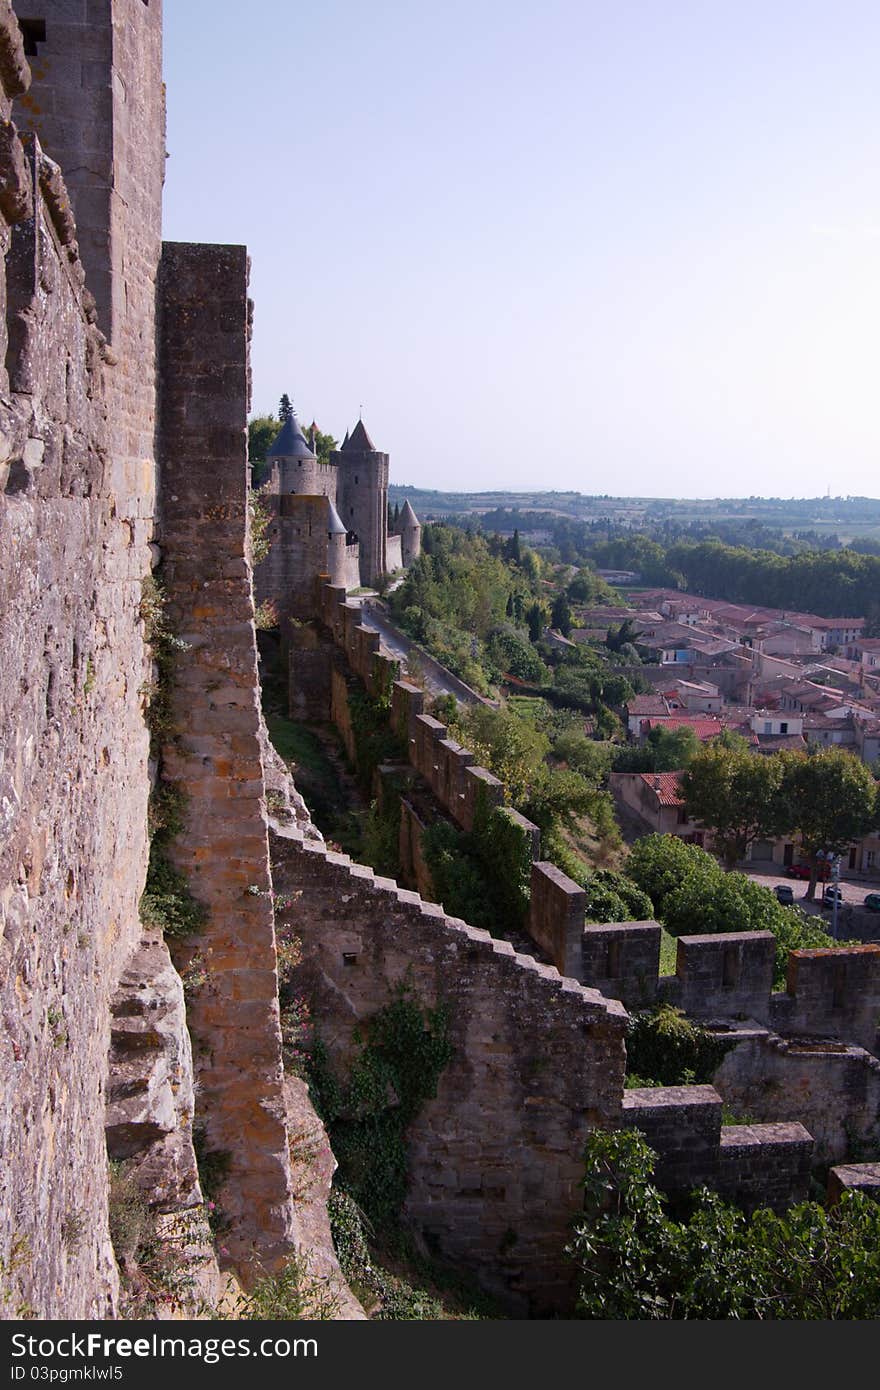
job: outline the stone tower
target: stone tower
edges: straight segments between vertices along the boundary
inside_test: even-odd
[[[276,605],[283,631],[289,618],[308,619],[314,615],[315,581],[320,574],[328,577],[333,584],[355,589],[360,582],[357,541],[337,511],[337,464],[319,460],[293,413],[285,420],[267,455],[271,468],[269,479],[262,491],[264,504],[273,516],[268,535],[271,550],[255,569],[256,594],[260,601],[269,600]]]
[[[30,91],[17,102],[16,118],[21,129],[35,132],[45,152],[61,167],[71,200],[86,283],[97,304],[97,320],[116,358],[108,384],[115,493],[126,500],[152,484],[155,423],[155,309],[157,272],[161,251],[161,213],[166,153],[164,88],[162,81],[162,2],[151,0],[13,0],[34,77]]]
[[[387,500],[389,456],[375,448],[361,419],[350,436],[332,457],[338,469],[337,488],[337,506],[343,522],[348,529],[357,533],[360,545],[360,580],[363,585],[373,584],[387,569]]]
[[[421,526],[410,502],[406,499],[399,518],[399,529],[401,538],[402,562],[404,568],[408,568],[421,552]]]
[[[321,465],[311,445],[304,435],[294,411],[284,422],[267,455],[271,468],[267,491],[284,495],[317,496],[322,495],[336,500],[336,469],[329,465]]]

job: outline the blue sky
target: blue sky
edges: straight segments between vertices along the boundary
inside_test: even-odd
[[[874,2],[609,0],[399,2],[395,0],[252,0],[165,0],[165,60],[168,91],[166,238],[247,243],[252,257],[254,409],[270,411],[287,389],[301,417],[340,437],[362,411],[376,446],[390,452],[392,481],[445,488],[543,487],[625,495],[698,496],[880,494],[880,82],[880,7]]]

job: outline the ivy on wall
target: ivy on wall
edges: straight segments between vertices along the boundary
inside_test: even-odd
[[[349,681],[347,689],[347,699],[355,753],[355,764],[358,777],[364,789],[370,791],[376,769],[382,762],[402,760],[405,756],[405,750],[399,737],[390,726],[390,689],[387,698],[370,696],[363,688]]]
[[[445,1008],[424,1009],[408,989],[402,987],[393,999],[367,1022],[358,1040],[360,1049],[347,1081],[341,1084],[330,1069],[325,1047],[316,1041],[311,1054],[310,1094],[327,1127],[339,1168],[338,1181],[377,1228],[388,1229],[398,1222],[407,1187],[406,1131],[427,1100],[435,1096],[439,1077],[453,1054],[448,1037],[448,1018]]]

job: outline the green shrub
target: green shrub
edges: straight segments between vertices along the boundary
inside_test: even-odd
[[[149,864],[145,888],[140,901],[140,920],[146,925],[162,929],[166,936],[184,937],[200,930],[208,916],[207,908],[192,896],[185,876],[170,863],[165,854],[161,840],[155,837],[151,844]]]
[[[731,1319],[866,1320],[880,1317],[880,1204],[861,1194],[846,1193],[830,1210],[810,1201],[790,1208],[783,1217],[764,1209],[748,1217],[705,1188],[694,1194],[693,1208],[687,1220],[671,1220],[667,1213],[665,1199],[653,1182],[656,1155],[637,1130],[591,1133],[585,1149],[584,1210],[567,1251],[578,1267],[578,1314],[590,1319]]]
[[[630,1014],[626,1037],[627,1057],[627,1074],[640,1077],[639,1084],[670,1086],[689,1084],[704,1084],[710,1082],[730,1045],[729,1041],[719,1039],[715,1034],[686,1018],[681,1010],[668,1005],[662,1005],[653,1011]]]

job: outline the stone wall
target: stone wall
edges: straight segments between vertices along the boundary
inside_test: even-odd
[[[807,1198],[813,1147],[812,1137],[800,1123],[735,1126],[722,1126],[722,1099],[712,1085],[628,1089],[623,1096],[623,1124],[640,1130],[659,1156],[654,1176],[659,1188],[675,1197],[684,1195],[703,1184],[749,1210],[768,1205],[779,1211]]]
[[[151,568],[147,532],[132,519],[153,511],[152,475],[130,489],[124,506],[116,487],[118,462],[106,409],[116,390],[113,366],[94,318],[70,203],[61,175],[31,136],[25,152],[9,119],[11,97],[20,100],[28,78],[17,29],[7,2],[0,5],[0,56],[4,154],[0,193],[0,243],[6,255],[2,294],[8,347],[0,374],[0,526],[6,541],[0,553],[0,644],[3,654],[0,703],[4,734],[0,751],[0,921],[2,926],[0,1086],[4,1099],[0,1135],[0,1253],[7,1273],[0,1292],[4,1317],[32,1308],[41,1317],[102,1317],[116,1307],[117,1279],[107,1228],[108,1186],[103,1122],[112,998],[122,970],[141,940],[138,906],[146,866],[147,742],[140,691],[149,674],[139,613],[142,577]],[[149,358],[138,367],[150,391]]]
[[[658,922],[639,922],[583,924],[580,935],[580,966],[576,976],[608,996],[621,999],[628,1009],[649,1009],[657,1002],[661,930]]]
[[[614,1125],[620,1117],[624,1059],[622,1006],[576,984],[486,933],[470,927],[348,858],[308,844],[296,832],[280,831],[273,838],[273,873],[277,891],[297,895],[295,922],[304,942],[299,987],[311,997],[314,1016],[335,1068],[344,1073],[354,1054],[356,1028],[407,986],[425,1006],[446,1005],[454,1057],[441,1076],[437,1098],[428,1103],[408,1134],[411,1174],[406,1210],[411,1221],[434,1238],[445,1255],[472,1269],[521,1310],[543,1311],[564,1305],[570,1294],[571,1268],[561,1252],[579,1206],[583,1143],[591,1127]]]
[[[402,541],[400,535],[388,535],[386,543],[386,564],[388,573],[393,573],[403,568],[402,547]]]
[[[713,1085],[733,1111],[761,1121],[798,1121],[808,1129],[815,1142],[814,1161],[825,1164],[840,1162],[856,1151],[880,1154],[880,1060],[861,1048],[843,1043],[804,1039],[783,1039],[765,1029],[743,1028],[730,1036],[735,1041],[713,1077]]]
[[[260,741],[260,713],[251,570],[247,555],[248,267],[245,248],[165,243],[160,278],[162,396],[160,446],[165,503],[163,553],[170,622],[188,649],[178,657],[173,686],[172,718],[175,734],[163,745],[163,776],[176,783],[187,797],[185,830],[173,841],[173,859],[210,915],[196,939],[174,953],[184,963],[197,951],[208,978],[191,1003],[189,1013],[199,1085],[198,1119],[205,1125],[207,1149],[224,1154],[229,1168],[219,1197],[232,1224],[225,1243],[239,1269],[255,1257],[269,1267],[289,1252],[295,1234],[283,1093],[272,892]]]
[[[873,1053],[878,1053],[878,1025],[880,1021],[880,944],[790,952],[785,995],[774,996],[771,1023],[775,1030],[786,1034],[813,1033],[854,1043]]]
[[[314,576],[327,572],[328,565],[328,501],[322,495],[261,494],[263,504],[272,517],[265,537],[270,543],[269,552],[256,567],[254,578],[257,601],[271,600],[277,606],[282,632],[286,632],[287,619],[308,620],[314,616]]]
[[[645,923],[585,925],[580,963],[574,974],[581,982],[625,1001],[629,1007],[648,1007],[658,1001],[674,1005],[698,1020],[752,1019],[785,1036],[809,1035],[841,1040],[876,1054],[880,996],[880,944],[791,951],[785,992],[772,992],[775,940],[769,932],[728,933],[678,937],[676,975],[659,977],[659,935]],[[559,939],[576,931],[562,896],[547,899],[539,944],[544,945],[555,933]],[[571,894],[578,886],[569,881]]]
[[[665,980],[661,993],[664,1000],[684,1009],[690,1016],[700,1019],[743,1017],[766,1021],[770,1014],[776,943],[771,932],[745,932],[686,936],[678,937],[676,975]]]
[[[528,924],[529,934],[561,972],[573,978],[578,978],[581,972],[580,946],[584,932],[585,892],[550,862],[533,863]]]

